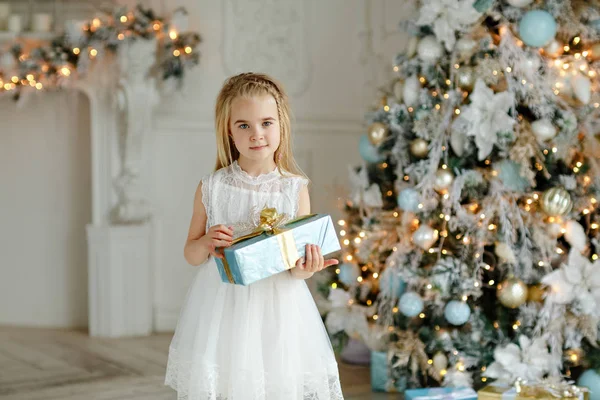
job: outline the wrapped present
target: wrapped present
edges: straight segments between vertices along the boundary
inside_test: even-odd
[[[588,400],[589,396],[589,392],[584,388],[578,387],[567,382],[548,379],[537,383],[532,383],[519,380],[512,386],[499,384],[495,383],[487,386],[478,391],[478,400],[530,400],[534,399],[545,400]]]
[[[314,244],[320,246],[322,254],[326,255],[339,251],[341,247],[330,215],[318,214],[305,216],[285,223],[286,216],[271,208],[262,210],[259,225],[252,233],[236,239],[230,247],[224,248],[224,259],[215,259],[223,282],[242,285],[246,285],[288,270],[294,267],[298,259],[304,256],[306,244]]]
[[[402,392],[406,389],[407,383],[407,379],[401,379],[394,382],[390,376],[390,370],[388,360],[388,352],[372,351],[371,354],[371,385],[373,391],[382,392]]]
[[[406,390],[404,396],[406,400],[476,400],[478,395],[472,388],[462,388],[440,387],[434,388],[426,388]]]

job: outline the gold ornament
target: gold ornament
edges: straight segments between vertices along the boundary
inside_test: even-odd
[[[461,88],[470,92],[473,88],[475,83],[475,74],[472,68],[468,66],[464,66],[459,68],[457,72],[457,85]]]
[[[425,158],[428,154],[428,142],[423,139],[419,138],[417,138],[412,141],[410,145],[410,151],[412,155],[418,158]]]
[[[571,197],[568,191],[563,188],[557,187],[546,190],[543,194],[541,201],[541,208],[550,216],[563,216],[567,214],[571,211],[573,204]]]
[[[385,124],[378,122],[374,122],[368,129],[368,137],[371,143],[376,146],[380,145],[384,141],[387,136],[388,132],[388,128]]]
[[[449,189],[453,182],[454,178],[453,174],[447,169],[438,169],[435,179],[434,188],[437,191],[441,193],[446,193]]]
[[[596,43],[594,43],[591,47],[589,52],[592,59],[594,61],[600,60],[600,42]]]
[[[524,282],[514,277],[510,277],[497,286],[497,296],[500,303],[506,307],[514,309],[517,308],[526,302],[528,295],[528,287]]]
[[[528,293],[527,300],[528,302],[532,302],[543,303],[544,301],[545,288],[543,285],[539,284],[535,284],[528,287]]]

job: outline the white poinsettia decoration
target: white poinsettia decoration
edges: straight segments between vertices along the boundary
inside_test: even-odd
[[[555,363],[554,357],[550,352],[546,340],[542,338],[531,339],[522,334],[518,339],[519,345],[512,343],[505,346],[497,346],[494,352],[494,357],[495,361],[487,368],[484,374],[487,377],[495,379],[503,383],[512,384],[518,379],[534,382],[539,381],[546,375],[550,373]]]
[[[367,321],[367,317],[374,311],[364,306],[355,304],[349,292],[342,289],[331,289],[328,298],[329,302],[328,311],[325,324],[330,334],[335,334],[344,331],[351,337],[358,338],[364,338],[368,337],[369,329]]]
[[[465,370],[462,371],[454,368],[449,370],[448,370],[446,374],[444,375],[443,386],[449,387],[460,388],[471,388],[473,385],[473,381],[472,374]]]
[[[371,207],[375,208],[379,207],[383,207],[383,200],[380,188],[377,184],[373,184],[369,185],[368,175],[366,166],[362,165],[357,171],[353,167],[349,167],[349,179],[351,188],[350,199],[353,203],[359,205],[361,204],[367,207]]]
[[[552,302],[557,304],[572,305],[584,314],[600,318],[600,259],[592,263],[576,249],[571,249],[567,262],[558,269],[543,277],[542,283],[550,287],[546,299],[547,302]]]
[[[495,94],[491,88],[487,87],[483,80],[477,79],[474,90],[469,97],[471,101],[470,105],[464,107],[460,115],[453,123],[453,129],[459,131],[464,131],[466,135],[475,137],[475,142],[478,149],[478,156],[479,160],[484,160],[492,151],[493,147],[498,141],[498,134],[503,132],[512,131],[516,120],[507,113],[514,106],[514,95],[506,91]]]
[[[464,31],[477,21],[481,15],[473,6],[474,0],[425,0],[420,9],[420,14],[416,25],[431,25],[438,40],[443,43],[448,51],[452,51],[456,42],[456,33]]]

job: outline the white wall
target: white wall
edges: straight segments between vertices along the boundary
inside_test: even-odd
[[[294,116],[295,155],[312,182],[313,210],[338,214],[336,196],[342,193],[335,187],[346,185],[347,165],[359,162],[357,146],[359,136],[365,130],[362,119],[368,105],[372,103],[379,85],[390,75],[392,56],[403,47],[404,38],[396,33],[397,22],[406,14],[403,6],[392,0],[283,0],[265,3],[256,10],[249,8],[262,2],[223,0],[186,0],[172,1],[153,0],[145,2],[160,12],[184,5],[190,13],[190,28],[201,33],[201,64],[187,78],[183,90],[165,98],[158,111],[152,141],[154,156],[148,165],[153,175],[153,195],[156,208],[154,257],[154,294],[155,324],[157,331],[174,329],[180,307],[195,269],[186,265],[181,252],[190,218],[193,194],[200,177],[213,169],[215,143],[213,127],[214,100],[223,81],[229,74],[249,70],[273,73],[289,89]],[[0,134],[0,324],[67,326],[85,326],[87,319],[87,289],[85,225],[90,220],[89,110],[86,102],[67,102],[68,96],[47,94],[19,112],[6,100],[0,107],[0,117],[4,124]],[[376,29],[371,37],[364,34],[368,23]],[[270,9],[273,4],[279,7],[277,16]],[[237,14],[232,11],[231,3],[236,3]]]
[[[84,96],[77,93],[48,93],[41,97],[32,98],[19,108],[11,99],[0,100],[0,188],[0,324],[44,326],[87,326],[87,249],[84,226],[91,220],[89,106]]]

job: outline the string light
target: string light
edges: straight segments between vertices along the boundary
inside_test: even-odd
[[[398,72],[399,71],[399,67],[398,66],[394,66],[393,68],[394,72]]]
[[[125,35],[123,33],[119,33],[118,36],[118,40],[122,40],[121,41],[125,39]]]
[[[335,282],[331,284],[331,287],[334,289],[338,288],[337,287],[337,282],[336,284]]]
[[[79,49],[81,48],[77,48],[77,47],[72,50],[75,55],[79,55],[81,50]]]
[[[366,236],[366,233],[363,231],[362,230],[359,234],[360,237],[363,238]],[[398,213],[394,213],[396,214]],[[396,216],[398,215],[394,215]]]
[[[491,286],[493,286],[495,283],[495,281],[493,280],[491,280],[487,283]]]
[[[178,36],[177,32],[175,30],[171,30],[169,33],[169,37],[173,40],[176,40]]]
[[[344,245],[348,246],[350,243],[351,242],[347,239],[346,239],[343,241]]]
[[[542,267],[546,264],[542,261],[539,261],[538,264],[538,266]]]
[[[422,320],[423,319],[427,316],[423,313],[420,313],[419,316]]]
[[[346,258],[347,261],[351,261],[353,260],[353,256],[352,255],[348,255]]]
[[[346,221],[344,220],[339,220],[338,223],[339,226],[344,226],[346,225]]]
[[[122,23],[126,23],[128,20],[127,16],[122,16],[121,15],[120,20]]]
[[[398,307],[395,307],[392,309],[393,313],[398,313],[399,311]]]
[[[357,280],[359,283],[363,281],[363,278],[359,276],[357,279]]]
[[[340,236],[342,236],[342,237],[346,235],[346,231],[345,230],[341,230],[340,232]]]
[[[338,267],[335,271],[336,274],[340,274],[341,272],[341,271]]]

